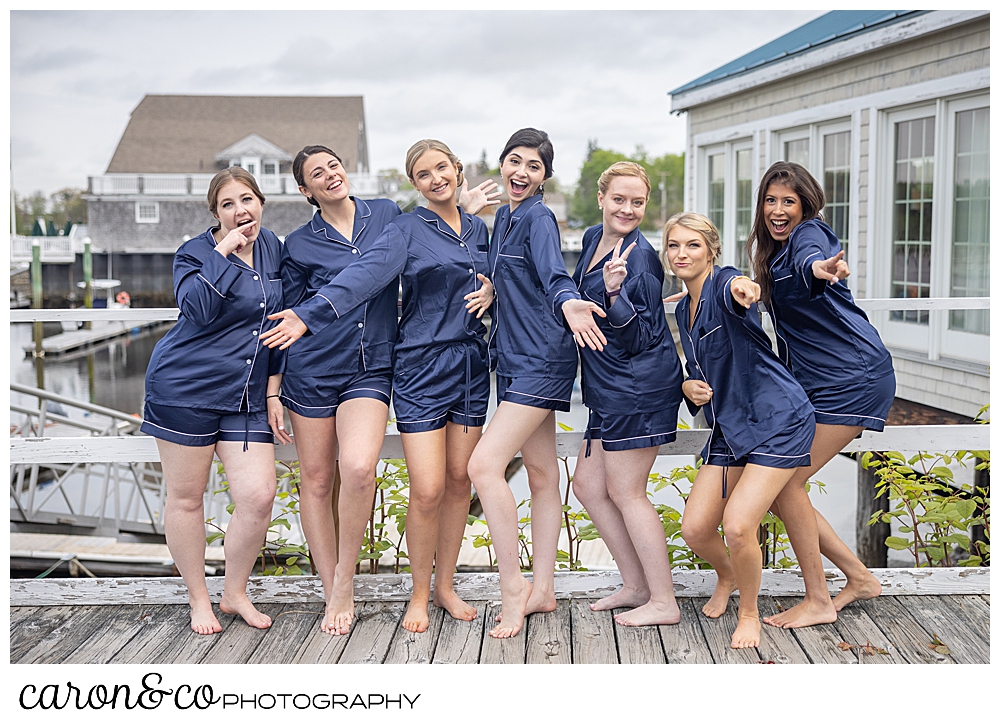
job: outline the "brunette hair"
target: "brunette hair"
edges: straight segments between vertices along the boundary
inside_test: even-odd
[[[457,186],[461,187],[464,182],[463,164],[447,145],[438,140],[430,139],[423,139],[413,144],[407,152],[405,159],[405,173],[412,184],[413,180],[413,167],[422,155],[428,151],[436,150],[444,154],[457,169]]]
[[[518,130],[509,139],[500,155],[499,159],[501,167],[505,159],[514,148],[521,147],[536,149],[543,163],[545,171],[544,177],[545,181],[553,175],[554,148],[546,132],[529,127]],[[538,193],[544,193],[544,181],[538,188]]]
[[[295,157],[292,164],[292,171],[294,179],[299,187],[305,187],[305,181],[303,173],[303,167],[306,160],[311,156],[320,153],[327,153],[334,157],[343,166],[343,162],[336,152],[325,146],[321,145],[309,145],[300,150]],[[314,198],[306,196],[307,200],[310,204],[318,207],[319,205]]]
[[[768,304],[773,286],[770,265],[781,248],[781,244],[773,239],[768,228],[763,211],[768,189],[773,185],[787,186],[798,195],[802,209],[802,222],[819,217],[825,204],[825,197],[822,187],[805,168],[798,164],[784,161],[780,161],[773,164],[765,173],[758,187],[753,226],[746,243],[747,256],[750,260],[755,281],[760,285],[762,300]]]
[[[661,253],[661,261],[665,269],[670,270],[667,253],[667,241],[670,231],[676,226],[682,226],[701,235],[704,239],[711,254],[713,263],[718,259],[721,252],[720,234],[712,221],[705,216],[694,212],[683,212],[672,215],[667,221],[663,228],[662,237],[663,241]]]
[[[606,169],[600,176],[597,183],[599,192],[603,195],[605,195],[612,179],[616,177],[636,177],[642,180],[647,189],[647,202],[651,191],[651,184],[644,168],[637,163],[629,161],[621,161],[613,164]]]
[[[218,195],[222,187],[231,181],[235,181],[244,184],[250,189],[263,205],[266,199],[259,188],[255,178],[250,172],[238,166],[233,166],[218,172],[210,181],[207,196],[208,207],[211,214],[216,217]]]

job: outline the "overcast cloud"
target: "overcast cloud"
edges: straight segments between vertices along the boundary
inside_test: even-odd
[[[529,125],[546,130],[554,142],[556,176],[565,184],[575,183],[589,138],[604,147],[630,154],[640,143],[653,155],[683,151],[685,116],[671,116],[668,92],[820,15],[820,11],[759,10],[755,11],[477,12],[434,11],[140,12],[11,12],[11,141],[13,185],[18,194],[85,186],[87,176],[103,174],[131,112],[145,94],[363,95],[372,169],[402,168],[405,151],[418,138],[433,137],[446,141],[467,164],[476,162],[484,148],[492,164],[512,131]]]

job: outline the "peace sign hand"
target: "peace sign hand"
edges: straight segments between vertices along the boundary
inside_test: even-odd
[[[619,291],[627,275],[627,259],[632,250],[638,243],[634,242],[622,253],[621,248],[624,239],[620,239],[612,251],[612,258],[603,266],[603,276],[606,292],[611,293]]]
[[[812,273],[815,278],[826,280],[831,284],[846,278],[851,274],[847,262],[843,260],[844,251],[842,250],[834,256],[824,260],[818,260],[812,263]]]

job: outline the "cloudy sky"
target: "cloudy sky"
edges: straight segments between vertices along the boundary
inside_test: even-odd
[[[466,163],[476,162],[484,148],[492,162],[511,133],[523,125],[545,129],[554,141],[556,176],[569,185],[576,181],[588,140],[628,154],[641,144],[654,156],[683,150],[684,116],[670,116],[669,91],[820,15],[820,11],[490,11],[259,12],[226,10],[209,12],[11,11],[11,144],[13,188],[22,196],[39,189],[47,194],[64,187],[85,187],[87,176],[103,174],[131,112],[145,94],[363,95],[372,169],[402,168],[406,148],[418,138],[435,137],[447,142]]]

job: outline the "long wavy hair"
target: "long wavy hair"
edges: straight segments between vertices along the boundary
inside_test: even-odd
[[[764,204],[768,189],[773,185],[787,186],[799,196],[803,214],[802,223],[821,216],[821,211],[825,205],[825,196],[821,186],[804,167],[795,163],[780,161],[773,164],[765,173],[758,187],[754,221],[751,231],[746,243],[746,251],[751,263],[755,281],[760,285],[762,301],[769,304],[773,283],[770,266],[782,245],[771,236],[764,215]]]

